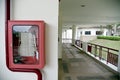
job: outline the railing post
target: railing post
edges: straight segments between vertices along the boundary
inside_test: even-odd
[[[97,45],[95,45],[95,53],[94,54],[96,58],[97,55]]]
[[[80,46],[82,49],[83,46],[83,42],[81,40],[80,42]]]
[[[87,44],[87,51],[91,53],[92,47],[92,45],[91,44]]]
[[[88,46],[87,42],[82,42],[82,47],[83,51],[87,52],[87,46]]]
[[[107,65],[109,61],[109,56],[110,56],[109,52],[109,48],[108,47],[107,58]]]
[[[99,58],[101,61],[102,55],[102,47],[100,45],[99,52]]]
[[[119,77],[120,79],[120,51],[119,49],[119,53],[118,62],[118,67]]]

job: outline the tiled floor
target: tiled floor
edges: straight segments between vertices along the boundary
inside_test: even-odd
[[[59,80],[119,80],[118,77],[118,75],[114,73],[113,73],[102,66],[94,61],[94,60],[84,53],[73,46],[72,46],[69,44],[63,44],[63,49],[62,54],[63,52],[63,56],[62,60],[59,60]]]

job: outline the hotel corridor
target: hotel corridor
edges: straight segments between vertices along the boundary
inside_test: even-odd
[[[98,63],[93,59],[89,56],[80,50],[76,48],[73,46],[71,46],[71,44],[64,43],[63,45],[62,52],[62,60],[59,60],[59,80],[119,80],[119,78],[117,74],[118,73],[114,73],[107,69],[103,66]]]

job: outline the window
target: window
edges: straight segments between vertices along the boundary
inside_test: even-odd
[[[91,31],[85,31],[85,35],[91,35]]]
[[[102,35],[102,31],[96,31],[96,35]]]

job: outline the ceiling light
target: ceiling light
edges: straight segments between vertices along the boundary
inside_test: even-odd
[[[85,5],[81,5],[81,7],[85,7]]]

